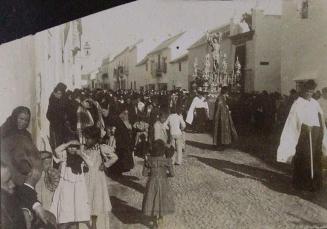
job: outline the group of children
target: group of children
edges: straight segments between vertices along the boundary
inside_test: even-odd
[[[47,209],[56,217],[58,228],[62,229],[71,228],[78,228],[80,223],[87,228],[109,228],[109,213],[111,209],[110,197],[108,191],[105,170],[117,161],[118,157],[114,152],[115,148],[113,143],[113,139],[107,139],[109,144],[102,144],[100,129],[94,126],[83,129],[83,136],[85,139],[85,145],[81,145],[78,140],[72,140],[57,147],[53,156],[50,152],[45,151],[40,153],[43,163],[44,173],[36,187],[40,200]],[[52,169],[56,170],[60,173],[59,177],[50,174]]]
[[[185,129],[186,125],[182,115],[178,113],[176,109],[172,108],[169,114],[165,112],[161,112],[159,115],[159,119],[154,123],[151,136],[152,136],[152,143],[149,151],[144,150],[144,165],[142,174],[149,177],[146,186],[146,190],[143,198],[142,211],[144,215],[152,217],[153,228],[158,227],[163,221],[163,217],[174,212],[174,202],[171,188],[168,181],[168,177],[174,177],[174,165],[182,165],[182,155],[185,150],[185,135],[183,130]],[[138,144],[142,144],[142,140],[141,142]]]
[[[94,126],[84,128],[83,135],[85,145],[81,145],[78,140],[72,140],[57,147],[52,160],[52,153],[45,151],[41,152],[44,171],[40,180],[36,187],[44,207],[54,214],[60,229],[77,228],[79,224],[89,228],[109,228],[109,214],[111,207],[105,172],[108,168],[116,162],[118,158],[115,152],[115,127],[108,127],[105,136],[101,137],[100,129]],[[153,226],[155,227],[162,221],[162,217],[174,211],[174,204],[167,178],[174,175],[173,164],[181,165],[183,152],[185,148],[184,129],[186,125],[181,115],[177,114],[177,110],[171,109],[170,114],[161,111],[159,118],[152,127],[140,117],[132,126],[136,129],[135,152],[140,154],[144,159],[143,175],[148,177],[142,208],[144,215],[153,217]],[[149,146],[144,149],[144,145]]]

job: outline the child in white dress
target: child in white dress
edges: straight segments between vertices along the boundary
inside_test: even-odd
[[[91,220],[92,224],[92,229],[105,229],[109,228],[109,214],[111,210],[111,204],[108,189],[106,176],[104,170],[108,168],[118,160],[117,156],[114,152],[114,148],[104,144],[99,144],[101,136],[100,128],[93,126],[91,127],[86,127],[83,131],[83,135],[86,141],[85,148],[85,154],[89,157],[93,164],[93,165],[85,175],[86,182],[90,207]]]
[[[89,224],[90,218],[90,207],[88,201],[87,189],[84,174],[92,165],[92,163],[87,155],[79,149],[79,141],[70,141],[70,142],[63,144],[56,148],[55,152],[56,156],[55,160],[60,163],[61,169],[60,181],[57,188],[56,188],[50,210],[56,217],[59,229],[64,228],[66,229],[69,226],[73,226],[77,227],[78,223],[82,222],[83,223]]]

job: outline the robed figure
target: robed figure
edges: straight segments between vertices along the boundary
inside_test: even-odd
[[[319,104],[312,96],[315,87],[315,83],[309,82],[305,84],[305,93],[295,101],[292,106],[284,127],[277,152],[277,161],[285,163],[293,163],[293,188],[306,191],[318,191],[322,186],[322,156],[327,154],[327,137],[326,128],[323,124],[323,117],[324,115]]]
[[[201,133],[205,132],[207,122],[209,118],[209,107],[205,97],[204,96],[205,93],[199,90],[198,89],[198,94],[193,100],[188,111],[186,119],[186,123],[193,126],[192,127],[193,131],[195,131]]]
[[[220,147],[228,145],[234,142],[238,137],[238,135],[233,122],[229,108],[226,101],[226,97],[228,96],[228,88],[224,86],[221,90],[221,94],[218,97],[215,103],[214,120],[214,128],[213,143],[218,147]]]

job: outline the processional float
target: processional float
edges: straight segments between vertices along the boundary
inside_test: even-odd
[[[207,42],[211,50],[205,57],[204,62],[204,66],[203,70],[198,68],[198,60],[199,59],[195,58],[193,68],[194,66],[194,71],[193,76],[195,80],[196,85],[204,91],[209,93],[209,96],[213,97],[217,97],[220,91],[221,87],[227,86],[234,92],[240,92],[241,84],[240,86],[241,72],[241,65],[237,56],[234,66],[233,70],[229,72],[228,70],[227,55],[221,51],[222,33],[211,33],[207,32],[206,37]],[[211,65],[210,60],[212,59],[213,65],[211,69],[210,67]]]

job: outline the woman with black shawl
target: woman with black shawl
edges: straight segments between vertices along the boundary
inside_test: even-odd
[[[24,135],[31,139],[32,139],[31,135],[27,129],[28,125],[29,126],[31,114],[29,108],[23,106],[19,106],[14,109],[11,115],[11,116],[8,117],[6,121],[0,128],[1,141],[6,138],[17,134]]]
[[[27,129],[29,125],[30,121],[31,114],[29,108],[23,106],[19,106],[13,110],[12,114],[0,128],[1,136],[1,159],[8,164],[11,170],[15,184],[22,184],[24,180],[26,175],[30,172],[32,168],[40,167],[41,163],[40,157],[37,149],[32,141],[32,137],[30,133]]]
[[[119,108],[119,114],[118,118],[114,120],[114,125],[116,128],[115,134],[116,142],[116,153],[118,157],[118,161],[109,169],[109,173],[113,173],[117,175],[121,175],[122,173],[130,171],[134,167],[133,154],[132,150],[134,145],[132,135],[132,126],[129,121],[128,107],[121,105]]]
[[[53,149],[65,142],[65,131],[67,134],[67,130],[65,128],[65,123],[67,118],[66,103],[64,95],[67,87],[66,85],[62,83],[58,83],[54,90],[49,99],[49,103],[47,112],[46,116],[50,123],[50,144]]]

